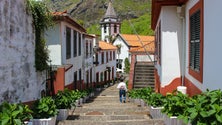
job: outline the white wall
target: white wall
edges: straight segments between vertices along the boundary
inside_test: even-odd
[[[150,58],[149,57],[148,55],[137,55],[136,58],[137,61],[149,61],[149,62],[154,60],[154,55],[150,55]],[[151,58],[151,61],[150,59]]]
[[[179,49],[181,46],[181,42],[180,40],[181,38],[182,24],[179,18],[177,17],[176,8],[175,6],[166,6],[162,7],[160,16],[161,26],[161,51],[161,68],[162,72],[161,85],[163,87],[167,85],[175,79],[181,76],[180,67],[181,67],[180,64],[180,53]]]
[[[119,37],[116,37],[118,38],[114,41],[113,45],[116,45],[114,46],[121,44],[121,53],[119,54],[117,53],[116,59],[122,59],[123,60],[122,65],[122,69],[126,68],[125,67],[124,61],[126,57],[127,58],[128,58],[131,63],[131,61],[129,55],[129,49],[125,42]]]
[[[208,0],[204,0],[204,54],[203,81],[203,89],[206,90],[207,88],[212,90],[215,89],[222,89],[222,81],[221,76],[222,66],[222,62],[221,53],[222,53],[221,49],[222,45],[221,38],[222,20],[222,16],[220,16],[220,12],[222,11],[221,4],[222,6],[222,0],[214,0],[213,2]]]
[[[45,78],[45,73],[41,73],[37,72],[34,66],[35,64],[35,40],[33,31],[32,19],[30,15],[27,15],[26,10],[25,0],[18,0],[14,1],[10,0],[1,0],[0,5],[0,16],[1,14],[0,23],[0,52],[1,50],[0,57],[1,58],[0,65],[0,104],[4,101],[15,102],[26,102],[35,100],[40,97],[41,90],[45,87],[42,83]]]
[[[61,26],[60,28],[60,23],[59,23],[57,24],[56,24],[52,27],[48,29],[49,30],[45,33],[45,37],[47,40],[47,44],[49,52],[49,59],[53,62],[50,62],[54,65],[62,65],[62,48],[61,37],[60,30]]]

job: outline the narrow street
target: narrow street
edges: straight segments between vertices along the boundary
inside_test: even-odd
[[[70,111],[68,119],[64,121],[60,121],[57,125],[164,125],[164,124],[162,120],[154,120],[149,117],[149,112],[147,107],[142,107],[131,102],[127,99],[126,103],[120,103],[119,100],[118,93],[118,89],[116,88],[117,84],[114,84],[114,85],[102,90],[101,92],[97,92],[94,98],[91,98],[87,103],[83,103],[83,105],[79,107],[78,108],[77,106],[75,110]]]

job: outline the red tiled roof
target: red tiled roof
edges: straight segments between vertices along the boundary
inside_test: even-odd
[[[111,44],[104,41],[99,41],[99,47],[103,50],[116,50],[117,48],[117,47]]]
[[[154,53],[155,49],[155,46],[154,41],[150,41],[152,42],[145,42],[147,43],[144,42],[143,46],[136,47],[132,47],[129,51],[130,52],[143,52],[143,53],[147,51],[147,52]]]
[[[148,43],[152,41],[154,41],[155,37],[153,36],[145,36],[141,35],[127,34],[120,34],[121,37],[126,41],[128,45],[132,47],[135,46],[141,46]],[[141,44],[142,41],[143,44]]]

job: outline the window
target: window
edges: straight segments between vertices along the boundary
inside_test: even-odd
[[[103,51],[101,55],[102,57],[101,56],[102,61],[101,59],[102,64],[104,64],[104,53]]]
[[[104,28],[104,33],[108,32],[107,31],[107,28],[105,23]]]
[[[110,51],[110,62],[112,59],[112,51]]]
[[[189,60],[189,64],[190,68],[198,72],[200,71],[200,10],[194,13],[194,14],[190,16],[190,50],[189,55],[190,59]]]
[[[91,58],[92,54],[92,41],[90,39],[90,51],[89,49],[90,52],[89,53]]]
[[[78,46],[79,52],[79,57],[81,54],[81,42],[82,42],[81,38],[81,34],[79,32],[79,40],[78,44],[79,48]]]
[[[96,53],[96,62],[98,62],[96,65],[100,64],[99,63],[98,60],[98,53]]]
[[[202,82],[202,59],[203,55],[202,51],[203,47],[202,33],[203,35],[202,28],[202,15],[201,17],[202,9],[202,2],[201,0],[192,8],[191,9],[189,13],[190,14],[189,21],[190,25],[189,26],[190,29],[189,30],[190,37],[189,35],[189,73],[195,78],[199,81]]]
[[[66,27],[66,59],[72,58],[71,57],[71,29],[68,27]]]
[[[123,60],[121,59],[117,59],[116,62],[117,60],[116,66],[117,68],[122,69],[122,64]]]
[[[74,82],[73,80],[74,86],[74,90],[77,89],[77,71],[75,71],[74,74]]]
[[[117,27],[118,26],[114,25],[114,33],[117,33]]]
[[[82,83],[81,85],[82,81],[82,77],[81,79],[82,76],[81,73],[81,69],[79,69],[79,76],[80,88],[82,91],[82,85],[81,87]]]
[[[158,25],[155,31],[155,61],[157,61],[160,66],[161,64],[161,21],[159,21]]]
[[[108,63],[108,57],[109,59],[108,54],[108,50],[106,53],[106,63]]]
[[[75,31],[73,31],[73,56],[76,57],[77,55],[77,32]]]
[[[114,61],[116,59],[115,55],[116,55],[114,50],[113,52],[113,59]]]
[[[102,82],[104,77],[103,76],[103,72],[101,72],[100,75],[100,82]]]
[[[85,49],[86,53],[85,51],[86,55],[86,58],[88,58],[88,40],[86,40],[86,51]]]

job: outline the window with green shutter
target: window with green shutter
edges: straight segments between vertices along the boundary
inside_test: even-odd
[[[198,12],[193,13],[190,17],[190,40],[189,57],[189,67],[193,70],[199,72],[200,70],[200,41],[201,43],[200,38],[200,10],[196,11]]]

